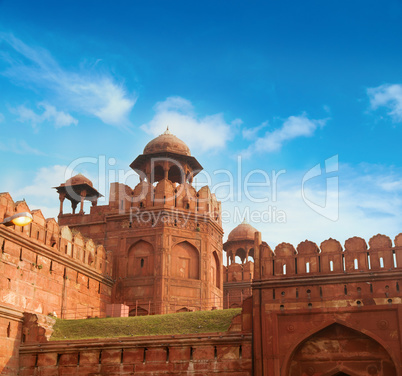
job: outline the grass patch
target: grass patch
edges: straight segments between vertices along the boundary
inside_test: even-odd
[[[124,337],[137,336],[186,334],[216,332],[223,332],[227,331],[232,321],[233,317],[241,313],[241,308],[233,309],[189,312],[160,315],[144,316],[120,318],[115,318],[72,320],[57,319],[51,339],[51,341],[99,338]]]

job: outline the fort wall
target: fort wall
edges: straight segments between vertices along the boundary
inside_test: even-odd
[[[79,232],[72,232],[67,226],[60,227],[54,219],[45,219],[40,210],[30,210],[25,201],[14,202],[8,193],[0,194],[0,220],[19,212],[30,211],[33,216],[33,223],[23,227],[13,226],[7,227],[0,225],[0,340],[2,351],[0,359],[0,368],[4,374],[14,375],[16,371],[15,367],[18,362],[18,346],[25,339],[22,332],[23,312],[29,312],[45,315],[52,314],[62,318],[83,318],[104,312],[107,304],[111,302],[111,290],[113,282],[110,276],[112,265],[103,246],[96,246],[92,240],[84,238]]]
[[[76,376],[103,375],[113,376],[122,375],[136,375],[140,376],[151,375],[155,376],[168,374],[177,376],[217,374],[217,375],[252,376],[251,365],[252,361],[251,334],[232,333],[223,335],[219,332],[199,335],[165,336],[157,336],[132,339],[87,340],[62,342],[49,342],[42,345],[40,351],[36,345],[22,345],[20,352],[20,376],[67,374]]]
[[[296,249],[289,243],[280,243],[273,253],[269,246],[261,241],[261,235],[256,232],[255,245],[255,278],[253,282],[253,330],[255,374],[275,376],[284,375],[311,375],[320,376],[342,372],[355,375],[401,375],[402,312],[401,307],[402,293],[400,288],[402,281],[402,234],[396,237],[394,243],[385,235],[377,235],[371,238],[368,244],[362,238],[354,237],[345,241],[344,250],[338,241],[331,239],[325,241],[319,246],[309,241],[301,242]]]
[[[248,261],[243,264],[235,263],[223,267],[224,283],[223,282],[224,296],[224,308],[237,308],[242,306],[244,300],[252,295],[252,290],[251,286],[254,275],[254,262]]]
[[[49,332],[41,319],[36,315],[26,315],[30,317],[25,321],[24,328],[29,334],[20,348],[20,376],[45,375],[72,375],[79,376],[102,375],[112,376],[133,374],[142,376],[149,375],[195,376],[215,374],[219,375],[252,376],[252,347],[251,318],[252,302],[250,298],[243,310],[243,314],[234,318],[228,332],[218,333],[199,333],[183,335],[167,335],[157,336],[59,341],[48,341]]]

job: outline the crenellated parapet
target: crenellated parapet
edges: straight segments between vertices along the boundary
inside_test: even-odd
[[[153,185],[143,180],[132,189],[127,185],[120,183],[112,183],[110,187],[109,204],[107,208],[109,213],[113,210],[117,213],[137,213],[141,211],[159,210],[164,209],[174,210],[191,213],[195,215],[201,215],[221,224],[221,204],[217,199],[215,194],[211,193],[209,187],[205,186],[197,191],[192,185],[187,182],[180,184],[174,183],[167,179],[163,179]],[[91,210],[91,215],[101,211],[105,211],[104,207],[93,207]]]
[[[261,243],[260,247],[261,279],[265,279],[275,277],[287,277],[309,275],[321,275],[341,273],[356,273],[377,271],[402,270],[402,234],[397,235],[393,244],[389,237],[379,234],[374,236],[369,240],[368,245],[364,239],[359,237],[353,237],[346,240],[343,248],[340,242],[331,238],[322,242],[319,247],[313,242],[307,240],[299,244],[296,248],[292,245],[288,243],[281,243],[276,246],[273,252],[268,245]]]
[[[25,201],[20,201],[14,202],[11,196],[7,193],[0,194],[0,221],[7,217],[19,212],[29,211],[33,215],[33,220],[29,225],[22,227],[15,226],[6,228],[0,227],[0,245],[5,253],[8,248],[8,243],[19,244],[21,249],[28,247],[34,248],[36,252],[42,253],[51,260],[63,260],[67,263],[73,265],[79,265],[81,269],[88,269],[88,272],[99,274],[107,278],[111,277],[112,265],[112,260],[111,255],[108,255],[105,249],[102,245],[95,245],[91,239],[85,238],[77,231],[71,230],[66,226],[59,226],[54,218],[45,219],[41,210],[31,210]]]
[[[288,243],[279,243],[274,250],[261,241],[261,233],[255,231],[255,276],[252,282],[254,359],[254,369],[258,375],[268,374],[261,370],[282,370],[274,375],[322,375],[354,374],[397,375],[393,364],[400,366],[400,348],[401,333],[400,329],[402,294],[402,234],[397,235],[393,242],[388,236],[379,234],[372,237],[368,242],[360,237],[349,238],[343,244],[332,238],[323,241],[320,245],[308,240],[302,242],[295,247]],[[374,341],[369,345],[363,345],[364,341],[370,342],[366,336],[370,335],[385,344],[394,356],[394,360]],[[237,303],[240,299],[233,294],[226,294],[229,307]],[[372,359],[381,359],[375,364]]]
[[[254,274],[254,263],[250,261],[243,264],[234,263],[224,267],[224,282],[235,282],[248,281],[248,282],[252,281]]]

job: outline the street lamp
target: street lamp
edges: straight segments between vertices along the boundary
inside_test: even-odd
[[[13,226],[11,225],[23,226],[27,225],[33,221],[33,218],[30,212],[22,212],[6,218],[0,223],[6,226]]]

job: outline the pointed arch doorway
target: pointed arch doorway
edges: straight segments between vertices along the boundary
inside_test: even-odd
[[[361,376],[365,375],[382,376],[397,376],[395,364],[386,348],[374,338],[366,334],[342,324],[338,323],[333,323],[303,339],[294,349],[290,356],[286,372],[282,375],[291,376]]]

